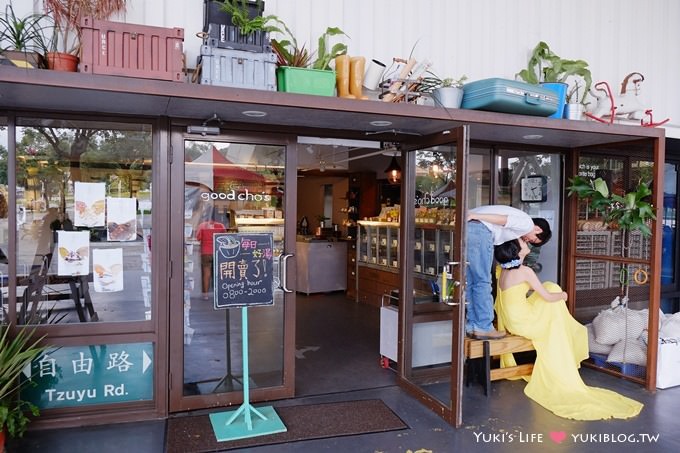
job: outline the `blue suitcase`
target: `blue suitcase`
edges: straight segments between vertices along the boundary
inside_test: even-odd
[[[490,78],[468,83],[463,86],[464,93],[461,108],[538,116],[549,116],[555,113],[558,107],[558,98],[556,92],[541,86],[513,80],[498,78]]]

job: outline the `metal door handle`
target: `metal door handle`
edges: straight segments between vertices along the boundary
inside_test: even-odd
[[[289,258],[294,256],[294,254],[285,254],[280,257],[279,273],[280,275],[279,282],[280,284],[279,289],[283,290],[286,293],[290,293],[294,291],[288,289],[286,285],[287,279],[287,265],[286,263]]]

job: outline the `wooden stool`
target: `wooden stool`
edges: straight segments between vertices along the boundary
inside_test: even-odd
[[[509,335],[503,338],[495,340],[478,340],[465,338],[464,347],[467,366],[466,379],[466,387],[470,382],[474,374],[477,374],[484,388],[484,393],[487,397],[491,381],[517,376],[531,375],[533,368],[533,364],[523,364],[512,367],[491,369],[491,357],[507,353],[512,353],[530,351],[534,350],[533,343],[529,339],[519,336]]]

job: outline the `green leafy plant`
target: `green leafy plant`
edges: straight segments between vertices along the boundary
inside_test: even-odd
[[[45,22],[47,16],[40,14],[30,14],[18,18],[14,11],[11,1],[5,7],[5,12],[0,18],[0,52],[11,50],[26,52],[36,52],[43,55],[47,50],[47,46],[44,31],[47,25]]]
[[[645,236],[650,236],[652,233],[647,222],[656,218],[652,204],[645,200],[652,194],[651,190],[644,182],[640,182],[635,190],[627,193],[622,196],[610,192],[605,181],[601,178],[597,178],[592,181],[582,177],[577,176],[570,180],[570,184],[567,188],[569,196],[575,195],[580,199],[588,199],[591,208],[602,213],[604,222],[617,224],[619,229],[629,231],[638,230]]]
[[[39,416],[39,409],[31,403],[20,399],[20,392],[22,388],[28,381],[20,382],[20,376],[24,368],[45,351],[46,346],[39,346],[44,337],[35,338],[33,330],[21,329],[14,335],[10,337],[10,326],[2,326],[0,336],[0,430],[5,429],[11,437],[22,437],[30,420],[26,414],[27,411],[34,416]]]
[[[277,55],[278,65],[281,66],[304,67],[310,67],[313,69],[326,70],[330,69],[330,62],[336,57],[347,53],[347,46],[342,43],[336,43],[328,51],[329,37],[334,36],[343,35],[347,36],[342,30],[336,27],[328,27],[324,33],[318,38],[318,49],[314,52],[310,52],[304,45],[299,45],[292,32],[282,20],[276,18],[273,20],[282,26],[283,30],[278,29],[274,30],[282,34],[283,38],[279,40],[275,39],[271,40],[272,48]],[[314,60],[311,59],[316,56]]]
[[[457,79],[451,78],[441,78],[432,72],[431,71],[427,71],[428,76],[422,78],[417,87],[417,91],[424,93],[430,93],[438,88],[449,87],[454,87],[461,88],[468,77],[464,75]]]
[[[232,24],[239,29],[242,34],[247,35],[257,31],[271,32],[272,31],[280,31],[276,26],[268,25],[271,21],[277,20],[277,16],[272,15],[266,16],[259,15],[250,19],[248,1],[246,0],[226,0],[220,6],[221,10],[231,15]],[[257,1],[258,11],[262,2],[261,0]]]
[[[574,77],[582,79],[584,88],[583,95],[577,102],[584,104],[592,83],[592,76],[587,62],[583,60],[573,60],[563,59],[553,52],[549,47],[547,43],[540,41],[533,50],[532,54],[528,62],[527,67],[515,75],[519,77],[527,83],[536,84],[544,82],[558,82],[567,83],[568,77]]]

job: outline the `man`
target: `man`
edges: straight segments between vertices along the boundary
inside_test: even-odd
[[[466,276],[467,283],[466,292],[467,306],[466,333],[473,338],[482,340],[503,338],[506,333],[496,331],[492,324],[494,317],[492,290],[492,268],[494,247],[507,241],[519,238],[536,246],[542,246],[551,238],[551,231],[548,222],[542,218],[532,218],[523,211],[509,206],[499,205],[480,206],[468,211],[467,236],[466,244],[468,265]]]

